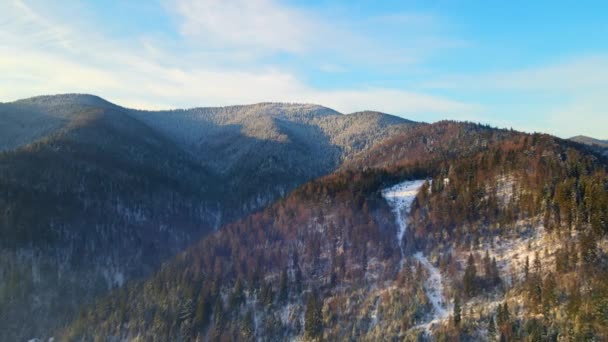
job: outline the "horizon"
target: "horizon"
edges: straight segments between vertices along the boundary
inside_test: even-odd
[[[451,120],[476,122],[528,132],[548,133],[564,138],[582,135],[604,140],[608,117],[604,109],[608,103],[604,93],[608,86],[608,46],[603,38],[608,32],[605,3],[592,2],[580,7],[544,1],[531,4],[510,3],[497,6],[478,3],[436,5],[415,1],[404,4],[397,2],[360,3],[312,1],[275,1],[267,0],[223,2],[219,1],[163,0],[143,3],[112,3],[101,1],[57,5],[38,1],[11,0],[0,5],[0,36],[5,43],[0,48],[0,70],[6,78],[0,86],[0,101],[8,102],[45,94],[74,93],[93,94],[123,106],[147,110],[210,107],[263,103],[301,103],[321,105],[343,113],[377,111],[420,122]]]

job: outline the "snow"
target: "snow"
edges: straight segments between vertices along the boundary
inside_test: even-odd
[[[510,175],[505,176],[497,177],[496,182],[495,180],[497,199],[498,197],[499,202],[502,207],[506,207],[512,200],[514,195],[514,185],[516,184],[514,176]]]
[[[370,313],[371,322],[370,323],[370,327],[375,327],[378,323],[378,310],[380,299],[381,298],[377,297],[374,299],[373,308]]]
[[[398,229],[397,232],[397,237],[398,245],[400,246],[402,261],[405,253],[403,243],[403,237],[407,228],[407,224],[406,217],[417,194],[420,187],[424,184],[425,180],[415,180],[413,181],[406,181],[395,185],[382,191],[382,195],[389,204],[394,212]]]
[[[416,327],[417,328],[423,328],[428,332],[430,332],[431,327],[446,320],[448,318],[450,309],[446,303],[443,293],[444,289],[443,282],[443,277],[440,272],[439,269],[432,265],[426,257],[421,252],[417,252],[414,256],[428,272],[429,276],[425,283],[425,292],[433,308],[433,316],[429,321]]]
[[[554,252],[561,246],[558,241],[551,238],[542,225],[536,225],[532,222],[523,220],[516,223],[512,233],[506,236],[494,236],[491,246],[488,242],[486,242],[466,253],[461,253],[458,257],[459,262],[464,268],[468,254],[471,253],[482,255],[487,251],[490,257],[496,258],[498,268],[503,280],[510,284],[517,280],[512,278],[522,278],[525,261],[527,258],[531,267],[537,253],[540,256],[542,264],[551,264],[554,258]]]
[[[410,210],[412,204],[419,190],[426,180],[415,180],[403,182],[382,191],[382,194],[392,208],[395,215],[396,221],[398,227],[397,236],[397,240],[400,247],[402,259],[402,266],[405,252],[402,241],[408,225],[406,218]],[[425,283],[425,292],[433,308],[433,315],[429,321],[414,327],[425,329],[428,333],[434,325],[444,321],[448,318],[450,309],[447,304],[443,294],[444,290],[443,281],[443,277],[438,269],[432,265],[426,257],[421,252],[417,252],[414,256],[428,272],[429,276]],[[377,318],[375,312],[372,312],[372,322],[374,323]]]

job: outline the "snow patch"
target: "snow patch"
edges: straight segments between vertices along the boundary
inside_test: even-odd
[[[403,238],[407,228],[408,223],[407,222],[406,217],[419,190],[426,180],[414,180],[412,181],[406,181],[395,185],[382,191],[382,195],[391,207],[395,215],[398,230],[397,231],[397,240],[401,253],[401,264],[403,264],[403,258],[405,253],[403,243]]]
[[[416,328],[422,328],[429,332],[433,326],[444,321],[448,318],[450,309],[446,303],[443,293],[444,291],[443,278],[438,268],[432,265],[426,257],[421,252],[417,252],[413,257],[428,271],[429,276],[424,285],[426,295],[431,303],[433,308],[433,315],[430,321],[420,325],[416,326]]]

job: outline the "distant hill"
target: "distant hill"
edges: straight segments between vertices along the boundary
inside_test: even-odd
[[[580,135],[579,135],[569,138],[569,139],[577,142],[586,144],[591,145],[597,145],[599,146],[608,148],[608,140],[604,140],[596,139],[591,137]]]
[[[581,135],[580,135],[569,138],[569,140],[570,140],[590,146],[597,151],[606,156],[608,156],[608,140],[603,140],[597,139],[590,137]]]

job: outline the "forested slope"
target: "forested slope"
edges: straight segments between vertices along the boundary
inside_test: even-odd
[[[608,297],[605,284],[608,183],[605,158],[582,146],[546,135],[531,135],[470,124],[444,122],[416,128],[359,156],[343,170],[303,186],[270,208],[223,228],[173,260],[150,280],[132,283],[81,313],[80,318],[61,333],[66,338],[110,338],[243,340],[295,338],[341,340],[417,339],[421,338],[475,340],[604,339]],[[404,237],[407,254],[424,253],[443,278],[444,294],[454,311],[427,330],[423,324],[434,312],[425,283],[430,274],[416,258],[407,258],[402,270],[393,214],[381,195],[381,190],[401,180],[428,178],[429,182],[422,187],[407,218],[411,225]],[[459,140],[462,144],[445,144]]]
[[[91,298],[123,283],[127,279],[148,274],[162,261],[176,253],[190,241],[213,229],[218,223],[222,193],[218,186],[218,178],[195,162],[173,144],[145,126],[118,111],[91,109],[74,117],[66,127],[39,141],[18,149],[0,154],[0,242],[2,257],[0,265],[0,320],[2,324],[0,339],[11,340],[19,336],[33,336],[46,331]]]
[[[69,94],[37,97],[0,105],[0,202],[0,340],[19,340],[49,335],[54,329],[70,320],[79,308],[110,289],[124,285],[128,280],[149,276],[164,262],[206,234],[223,225],[263,207],[310,179],[331,172],[353,153],[370,147],[401,130],[407,130],[413,123],[381,113],[343,115],[323,107],[311,105],[267,104],[166,112],[143,112],[121,107],[91,95]]]

